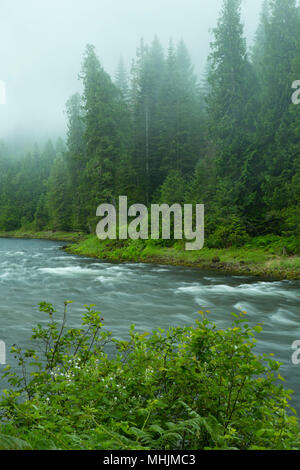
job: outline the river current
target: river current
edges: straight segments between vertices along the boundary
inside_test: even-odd
[[[167,328],[171,326],[190,326],[199,317],[198,310],[211,310],[210,319],[216,322],[219,327],[225,327],[231,324],[233,320],[231,312],[247,311],[250,326],[263,322],[263,332],[258,336],[257,353],[274,353],[274,359],[284,362],[280,372],[286,380],[285,386],[294,390],[293,403],[300,416],[300,365],[293,365],[291,358],[293,353],[292,343],[300,338],[300,283],[296,281],[264,281],[252,277],[230,276],[190,268],[130,263],[114,264],[88,258],[72,256],[61,250],[63,243],[38,240],[0,239],[0,339],[6,343],[7,352],[7,363],[13,362],[8,351],[12,344],[28,346],[32,328],[36,323],[44,318],[45,314],[38,312],[38,303],[42,301],[52,303],[58,311],[62,311],[64,300],[72,300],[73,304],[69,308],[69,325],[79,326],[84,304],[94,304],[103,313],[105,328],[111,331],[115,337],[126,339],[131,324],[135,324],[138,331],[150,331],[156,328]],[[5,366],[0,365],[0,375]]]

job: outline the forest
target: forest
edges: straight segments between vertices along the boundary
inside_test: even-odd
[[[78,67],[81,93],[71,94],[65,106],[67,135],[30,148],[0,139],[0,309],[3,371],[0,398],[0,450],[85,450],[110,451],[300,450],[299,415],[299,366],[300,190],[300,6],[298,0],[264,0],[254,42],[249,45],[242,19],[242,0],[225,0],[212,34],[205,72],[200,77],[184,40],[170,40],[166,48],[158,35],[149,43],[141,39],[129,68],[122,58],[114,76],[107,73],[100,60],[101,52],[88,42]],[[126,199],[127,205],[144,204],[147,214],[152,204],[205,205],[205,247],[201,250],[183,251],[184,240],[135,239],[101,240],[96,237],[99,204],[110,204],[121,213],[119,201]]]
[[[120,195],[126,195],[130,203],[182,203],[205,204],[205,234],[208,247],[220,248],[243,244],[252,237],[273,235],[286,238],[289,249],[293,254],[299,250],[300,182],[300,107],[292,103],[292,83],[300,77],[300,11],[295,0],[274,0],[264,2],[254,44],[248,49],[244,34],[239,0],[226,0],[213,35],[205,74],[200,80],[196,74],[184,41],[174,44],[171,38],[166,51],[157,37],[148,45],[142,39],[128,73],[121,59],[115,77],[110,77],[103,68],[92,45],[87,45],[80,74],[84,93],[71,96],[66,105],[68,131],[66,144],[61,138],[55,145],[50,140],[41,151],[37,146],[26,155],[15,155],[2,141],[0,151],[0,231],[7,232],[20,229],[64,231],[94,233],[97,221],[96,209],[102,202],[115,203]]]

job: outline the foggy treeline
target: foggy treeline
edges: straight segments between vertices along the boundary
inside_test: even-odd
[[[8,231],[22,228],[33,230],[93,231],[96,224],[96,209],[100,203],[118,201],[119,195],[126,195],[131,203],[204,203],[206,208],[206,236],[210,246],[219,247],[244,243],[249,237],[272,234],[299,240],[300,194],[300,107],[291,103],[292,82],[300,78],[300,9],[295,0],[265,0],[253,47],[247,48],[241,17],[239,0],[225,0],[214,32],[205,75],[199,82],[184,40],[174,43],[171,39],[166,51],[156,36],[150,45],[141,41],[131,68],[128,72],[121,60],[115,77],[109,76],[103,68],[92,44],[86,47],[80,75],[84,93],[71,96],[67,103],[68,134],[66,144],[61,140],[17,158],[2,144],[0,150],[0,231]]]

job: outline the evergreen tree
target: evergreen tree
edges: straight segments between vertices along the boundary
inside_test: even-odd
[[[160,132],[159,113],[161,101],[161,87],[165,66],[165,61],[162,46],[156,36],[149,49],[142,41],[140,47],[137,52],[137,60],[134,65],[132,72],[132,89],[135,137],[134,163],[137,174],[139,186],[145,190],[140,194],[145,202],[149,203],[153,194],[162,182],[163,178],[160,170],[161,162],[161,158],[159,150],[159,138]]]
[[[299,109],[291,103],[291,85],[299,71],[300,41],[300,13],[296,0],[271,0],[270,5],[270,12],[265,24],[265,39],[261,45],[263,62],[263,66],[260,70],[260,80],[262,84],[262,106],[259,118],[259,128],[257,134],[257,139],[264,165],[262,191],[266,209],[265,218],[270,231],[280,233],[285,230],[284,216],[285,208],[289,206],[291,197],[290,186],[296,171],[300,148],[298,143],[299,137]]]
[[[123,58],[121,57],[119,62],[117,71],[115,79],[115,83],[117,87],[121,92],[122,97],[125,102],[128,103],[129,99],[129,81],[127,72],[124,63]]]
[[[58,155],[54,162],[48,184],[48,190],[46,198],[46,205],[50,228],[55,231],[68,231],[71,226],[71,198],[70,183],[69,181],[67,167],[65,159],[60,155]]]
[[[214,31],[214,40],[211,44],[211,52],[209,58],[209,92],[207,99],[210,137],[216,145],[216,178],[217,188],[215,209],[217,218],[225,223],[233,216],[241,217],[253,203],[253,198],[256,198],[255,189],[247,190],[249,180],[253,181],[253,169],[257,164],[257,156],[253,146],[253,142],[255,130],[255,114],[257,110],[257,82],[253,68],[248,59],[245,39],[243,35],[243,26],[241,22],[240,0],[224,0],[222,11],[217,27]]]
[[[85,169],[86,163],[84,136],[85,129],[83,116],[82,101],[80,94],[74,94],[68,101],[66,105],[66,111],[68,119],[67,146],[67,150],[65,154],[72,191],[72,227],[76,230],[84,230],[86,225],[85,203],[82,197],[83,175]],[[59,152],[62,154],[65,152]]]

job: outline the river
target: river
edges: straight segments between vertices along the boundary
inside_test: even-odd
[[[211,311],[210,318],[221,327],[227,327],[232,321],[231,312],[247,311],[250,326],[264,322],[264,331],[258,336],[257,353],[275,353],[275,359],[283,362],[281,373],[286,380],[286,386],[295,391],[292,403],[300,413],[300,365],[293,365],[291,359],[293,351],[291,345],[296,340],[300,340],[300,283],[295,281],[270,282],[251,277],[231,276],[189,268],[142,264],[112,264],[93,259],[69,255],[60,249],[63,243],[38,240],[0,239],[0,340],[5,341],[8,351],[12,344],[28,345],[32,327],[46,315],[38,311],[38,302],[45,301],[52,303],[58,311],[62,311],[64,300],[72,300],[73,304],[69,308],[69,325],[79,326],[84,304],[95,304],[102,313],[106,329],[112,331],[115,337],[126,339],[130,325],[134,323],[139,331],[150,331],[155,328],[166,328],[173,326],[192,325],[199,316],[197,312],[203,308]],[[7,353],[7,363],[11,363],[11,357]],[[5,366],[0,365],[0,374]]]

